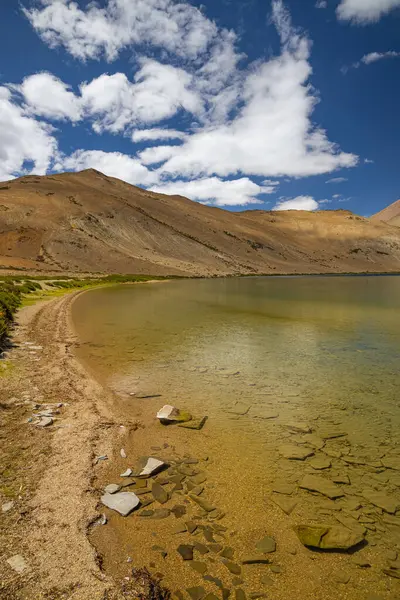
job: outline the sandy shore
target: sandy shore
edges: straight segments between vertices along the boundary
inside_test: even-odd
[[[14,346],[8,357],[11,364],[0,380],[1,392],[1,460],[3,475],[1,490],[2,501],[14,502],[12,509],[1,516],[0,598],[29,600],[68,598],[76,600],[94,600],[115,599],[121,597],[112,582],[101,572],[94,548],[88,542],[87,529],[98,516],[96,508],[98,500],[92,485],[94,457],[100,454],[111,453],[111,440],[108,431],[112,421],[109,395],[90,376],[72,355],[71,346],[75,342],[70,323],[70,306],[79,292],[21,309],[12,339]],[[40,428],[28,423],[36,404],[63,403],[51,427]],[[16,573],[6,561],[14,555],[22,555],[28,565],[22,574]],[[33,342],[34,350],[29,347],[28,342]]]

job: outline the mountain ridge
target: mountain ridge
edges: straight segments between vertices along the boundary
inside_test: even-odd
[[[0,184],[0,268],[5,269],[22,269],[40,271],[122,273],[142,273],[158,275],[194,275],[203,276],[282,273],[389,272],[400,271],[400,231],[378,219],[365,219],[345,210],[316,212],[247,210],[242,212],[232,212],[194,202],[182,196],[169,196],[142,189],[92,169],[79,172],[70,172],[43,176],[29,175]]]

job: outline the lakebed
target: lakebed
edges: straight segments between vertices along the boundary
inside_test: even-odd
[[[93,528],[89,537],[101,556],[105,570],[123,581],[132,565],[148,566],[178,598],[213,593],[224,597],[237,593],[254,598],[264,594],[278,600],[286,598],[365,598],[370,593],[382,598],[396,598],[400,592],[397,553],[400,548],[400,464],[398,451],[400,414],[398,406],[400,327],[397,316],[400,303],[400,277],[303,277],[178,281],[159,286],[109,288],[82,295],[73,305],[72,319],[80,341],[74,352],[101,383],[113,391],[115,411],[123,427],[125,419],[138,420],[138,428],[128,434],[122,426],[113,459],[96,468],[96,488],[101,489],[108,484],[131,485],[123,489],[137,491],[137,480],[119,477],[127,467],[133,467],[139,456],[155,456],[171,467],[156,477],[168,495],[161,503],[152,492],[152,483],[137,492],[144,506],[125,518],[105,509],[108,524]],[[365,541],[346,553],[314,551],[302,546],[293,528],[302,524],[322,524],[340,527],[365,537]],[[161,425],[154,416],[165,403],[187,410],[196,418],[209,417],[201,431]],[[277,543],[273,551],[263,554],[264,560],[247,565],[248,558],[260,557],[257,545],[267,536]],[[203,510],[193,499],[192,488],[214,511]],[[191,546],[190,560],[183,560],[178,548]],[[122,446],[128,458],[118,455]]]
[[[17,473],[35,472],[37,483],[16,494],[14,508],[4,516],[14,525],[12,553],[25,555],[31,569],[4,588],[13,592],[3,598],[117,598],[133,568],[147,566],[179,599],[212,594],[222,597],[324,598],[398,598],[400,587],[398,577],[400,472],[398,452],[399,430],[398,383],[400,277],[315,277],[181,281],[158,285],[107,288],[53,301],[41,307],[29,307],[15,333],[17,376],[10,377],[10,389],[18,400],[13,448],[28,429],[31,445],[24,443],[25,461]],[[367,540],[346,553],[306,549],[293,529],[303,523],[320,523],[358,532]],[[127,491],[136,491],[143,504],[125,518],[100,503],[105,485],[128,485]],[[163,404],[172,404],[199,417],[209,417],[201,431],[160,424],[154,416]],[[149,481],[120,476],[142,456],[155,456],[171,466]],[[51,426],[41,429],[26,420],[36,405],[48,402],[62,402]],[[41,449],[40,460],[32,460],[32,448]],[[75,336],[69,321],[71,305]],[[248,565],[248,559],[264,559]],[[202,498],[202,507],[192,497]]]

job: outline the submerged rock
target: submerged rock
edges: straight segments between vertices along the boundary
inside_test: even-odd
[[[274,539],[271,537],[267,536],[263,538],[263,539],[256,543],[256,546],[257,550],[265,554],[266,553],[271,553],[276,551],[276,543]]]
[[[130,492],[121,492],[112,494],[106,493],[101,498],[101,502],[106,506],[111,509],[116,511],[123,516],[127,516],[131,512],[140,504],[140,500],[134,493]]]
[[[301,488],[311,491],[317,492],[328,497],[332,499],[338,498],[344,496],[343,491],[335,484],[331,481],[322,477],[314,475],[305,475],[303,479],[299,484]]]
[[[206,416],[199,418],[190,420],[189,422],[183,422],[178,424],[179,427],[181,427],[194,430],[201,430],[206,422],[208,417]]]
[[[118,492],[121,489],[119,485],[115,484],[108,484],[104,489],[105,493],[110,494],[114,494]]]
[[[308,462],[313,469],[318,470],[323,470],[328,469],[330,468],[332,463],[331,462],[326,456],[317,456]]]
[[[361,543],[364,539],[364,534],[359,531],[353,531],[344,526],[336,525],[315,525],[303,524],[294,528],[302,544],[306,546],[328,550],[347,550]]]
[[[166,503],[168,501],[169,497],[168,493],[167,493],[161,485],[157,482],[153,482],[151,490],[153,496],[156,501],[162,504]]]
[[[299,446],[292,444],[286,444],[279,447],[279,451],[282,456],[290,460],[302,460],[302,461],[311,456],[313,456],[314,452],[312,449]]]
[[[378,492],[374,490],[363,490],[362,496],[372,504],[380,508],[384,511],[388,513],[393,514],[400,508],[400,502],[396,499],[392,497],[388,496],[382,492]]]
[[[28,564],[22,555],[15,555],[11,557],[6,561],[13,570],[20,574],[21,574],[29,568]]]
[[[160,421],[160,422],[164,424],[168,424],[176,422],[186,422],[191,421],[192,417],[189,413],[185,411],[181,411],[181,410],[173,406],[169,405],[164,405],[158,412],[156,416]]]
[[[158,472],[164,468],[167,464],[162,461],[153,457],[142,457],[139,461],[137,466],[134,472],[134,476],[144,477],[148,477]]]
[[[281,495],[282,494],[274,494],[270,497],[276,505],[288,515],[290,515],[297,505],[298,503],[297,501],[289,497]]]

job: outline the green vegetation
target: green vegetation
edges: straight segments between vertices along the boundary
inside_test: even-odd
[[[166,277],[139,275],[111,275],[100,277],[83,278],[63,276],[27,276],[17,275],[15,276],[0,276],[0,350],[2,349],[6,340],[13,322],[15,314],[19,307],[23,304],[29,304],[34,302],[47,296],[56,295],[70,291],[104,285],[112,285],[126,283],[130,283],[145,282],[151,280],[159,280],[170,279]]]

